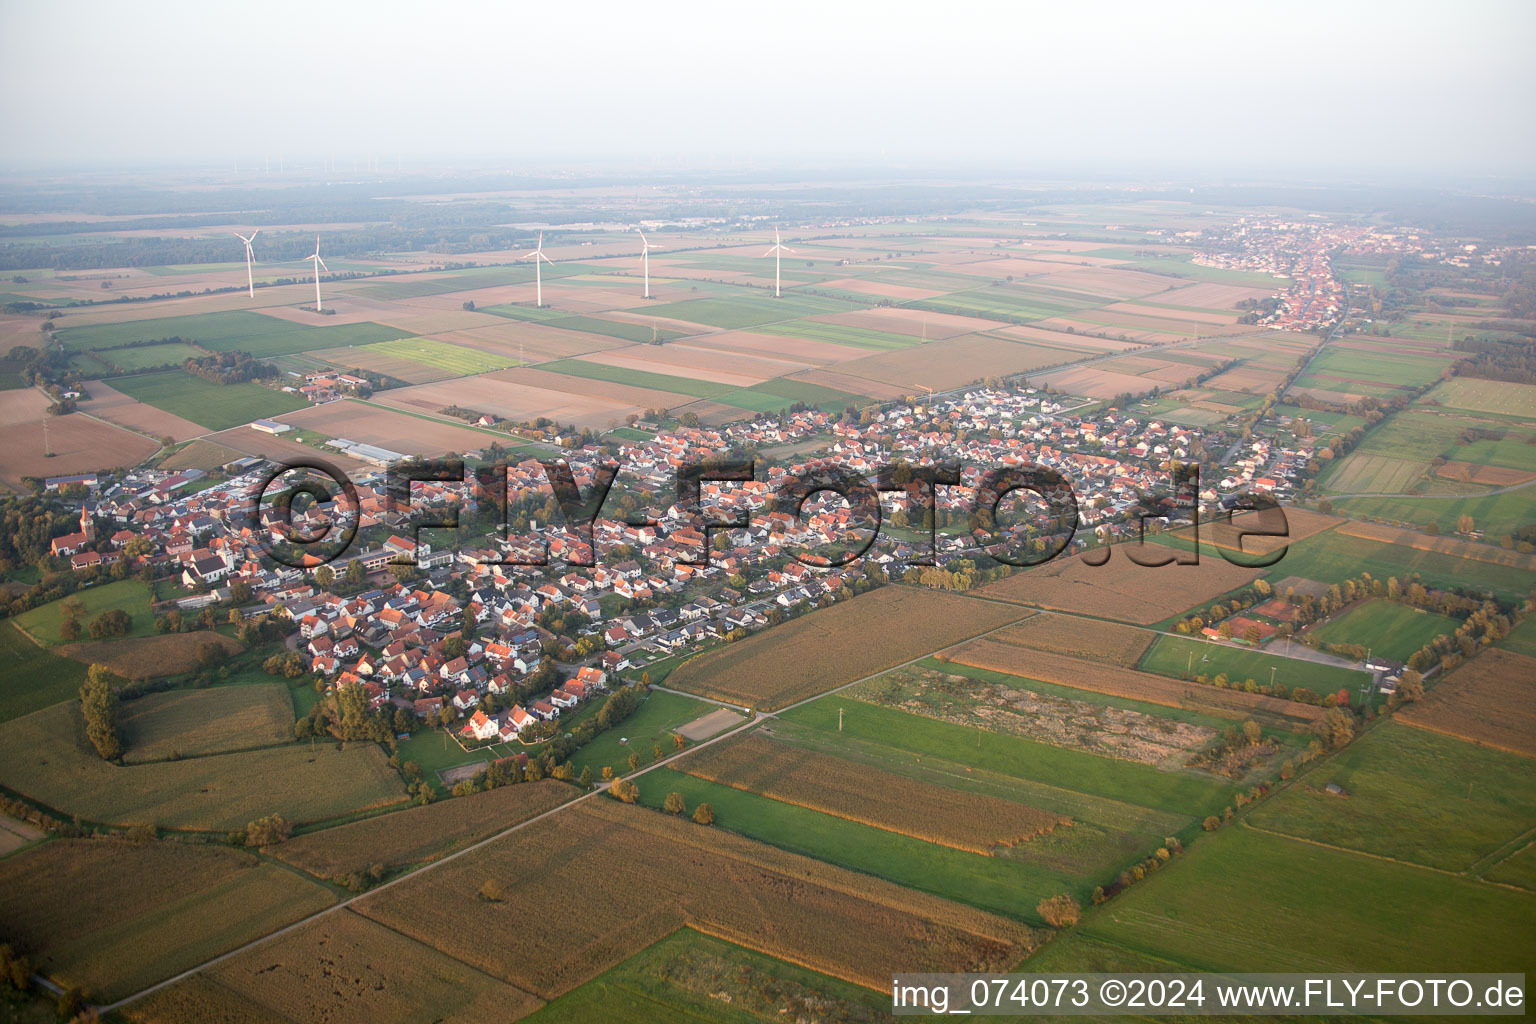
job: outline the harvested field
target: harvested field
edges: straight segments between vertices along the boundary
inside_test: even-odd
[[[1146,625],[1157,622],[1253,581],[1262,571],[1242,568],[1219,558],[1203,557],[1197,565],[1173,564],[1154,569],[1136,565],[1122,552],[1101,566],[1089,566],[1078,557],[1062,557],[1037,567],[1020,571],[977,590],[979,596]]]
[[[788,334],[773,334],[739,331],[721,333],[688,340],[689,348],[705,348],[731,352],[743,352],[755,355],[769,355],[810,365],[824,365],[861,358],[868,354],[868,349],[827,341],[792,336]],[[790,325],[783,325],[787,330],[794,327]]]
[[[1434,536],[1407,529],[1354,521],[1338,527],[1337,532],[1343,535],[1450,555],[1460,558],[1536,572],[1536,555],[1530,555],[1447,536]]]
[[[896,399],[910,394],[915,388],[911,385],[892,384],[844,373],[831,369],[815,369],[796,374],[791,379],[847,392],[865,395],[878,400]]]
[[[1037,384],[1047,384],[1065,392],[1090,398],[1109,399],[1123,393],[1138,395],[1160,386],[1165,382],[1130,374],[1119,373],[1095,367],[1075,367],[1070,369],[1042,375],[1031,380]]]
[[[259,456],[278,463],[285,463],[319,457],[339,468],[344,472],[355,472],[365,468],[364,464],[333,451],[320,452],[316,449],[285,438],[264,433],[245,426],[241,426],[209,435],[205,440],[237,451],[243,455]]]
[[[875,989],[885,989],[894,970],[998,970],[1012,965],[1041,940],[1041,933],[1020,924],[687,821],[606,800],[590,800],[355,904],[364,915],[546,1000],[567,991],[686,924],[708,934]],[[504,900],[487,904],[473,895],[488,878],[503,886]]]
[[[695,357],[698,366],[690,365],[687,352],[680,355],[674,353],[663,359],[643,353],[637,348],[582,355],[578,360],[624,370],[631,370],[648,375],[658,374],[737,387],[747,387],[776,375],[771,373],[736,372],[718,367],[737,362],[743,371],[753,368],[746,358]],[[717,364],[715,369],[707,364]],[[805,368],[797,365],[794,369]]]
[[[86,740],[78,702],[65,702],[0,725],[0,783],[65,815],[121,826],[147,825],[228,832],[266,814],[279,813],[298,825],[404,802],[403,786],[376,744],[353,744],[340,751],[329,744],[312,749],[297,744],[262,750],[122,767],[101,760]]]
[[[1230,325],[1236,323],[1240,314],[1235,310],[1229,313],[1210,310],[1198,310],[1182,305],[1177,308],[1146,303],[1122,302],[1102,307],[1105,312],[1126,314],[1159,318],[1168,318],[1208,325]],[[1178,299],[1182,293],[1176,293],[1169,298]]]
[[[80,411],[135,431],[157,437],[167,436],[178,442],[206,434],[206,428],[190,420],[139,401],[99,380],[85,382],[84,387],[91,400],[79,404]]]
[[[826,609],[807,614],[744,641],[704,653],[684,663],[668,676],[668,686],[764,710],[780,708],[963,640],[1021,617],[1019,608],[906,586],[886,586]]]
[[[396,390],[377,396],[379,402],[412,411],[433,413],[452,404],[524,423],[542,417],[583,427],[604,428],[648,407],[671,407],[689,400],[684,396],[643,391],[646,395],[659,397],[649,405],[622,401],[599,394],[618,390],[621,386],[582,381],[541,370],[518,369]],[[583,394],[577,386],[583,382],[592,386]],[[482,437],[474,446],[486,444]]]
[[[542,1000],[349,910],[331,914],[273,942],[266,943],[208,971],[205,985],[178,992],[180,984],[169,991],[174,995],[141,1003],[134,1016],[145,1021],[203,1019],[202,1013],[244,1012],[246,1007],[258,1008],[272,1019],[297,1022],[406,1020],[474,1022],[515,1020],[539,1008]],[[196,1019],[176,1015],[197,1010]]]
[[[881,281],[876,278],[845,278],[824,282],[822,287],[850,292],[880,296],[901,301],[928,298],[944,294],[944,290],[924,288]]]
[[[951,671],[909,665],[851,687],[846,695],[861,701],[968,728],[1021,737],[1058,747],[1146,765],[1178,767],[1217,735],[1209,726],[1182,722],[1136,710],[1075,699],[1055,692],[1011,673]]]
[[[1032,342],[1053,347],[1079,351],[1086,357],[1092,353],[1118,352],[1139,347],[1133,343],[1050,330],[1030,325],[1013,325],[995,329],[992,333],[1028,342]]]
[[[718,380],[724,383],[753,383],[807,369],[814,363],[788,358],[775,343],[780,339],[770,336],[760,336],[763,343],[755,353],[739,348],[726,351],[691,341],[672,342],[662,346],[644,345],[589,355],[582,358],[618,365],[628,365],[658,373],[680,373],[704,380]]]
[[[942,340],[966,334],[992,330],[1000,325],[995,321],[953,314],[893,307],[816,316],[805,318],[814,321],[844,325],[932,340]]]
[[[1478,463],[1451,461],[1440,466],[1434,471],[1437,476],[1461,482],[1468,482],[1497,487],[1511,486],[1525,483],[1536,478],[1536,473],[1521,470],[1490,466]]]
[[[678,729],[677,733],[689,741],[696,742],[709,738],[733,726],[742,724],[743,720],[742,716],[736,712],[725,708],[720,708],[691,721]]]
[[[137,764],[283,744],[293,740],[294,706],[285,683],[268,683],[155,693],[121,704],[118,725],[125,749],[124,764]]]
[[[1195,711],[1236,720],[1251,717],[1291,729],[1321,720],[1323,708],[1256,694],[1175,680],[1167,677],[1095,663],[1040,651],[1030,651],[994,641],[989,637],[971,641],[952,653],[952,660],[964,664],[1079,689]]]
[[[1208,522],[1203,520],[1199,532],[1201,545],[1238,552],[1251,556],[1265,556],[1280,548],[1333,528],[1347,520],[1296,506],[1283,506],[1278,509],[1270,509],[1234,514],[1229,522],[1224,513],[1216,512]],[[1245,530],[1285,530],[1284,536],[1242,535]],[[1191,534],[1187,527],[1169,534],[1186,538]]]
[[[1071,821],[1062,815],[997,798],[923,782],[858,762],[801,749],[755,735],[727,744],[716,744],[678,762],[677,768],[690,775],[852,821],[956,849],[989,855],[999,846],[1016,846]]]
[[[199,668],[198,647],[207,642],[223,648],[227,655],[244,649],[234,638],[206,631],[192,633],[170,634],[76,643],[58,647],[55,652],[86,664],[101,664],[127,679],[149,679],[191,672]]]
[[[105,1001],[122,997],[334,903],[331,893],[295,874],[228,847],[100,839],[58,839],[0,862],[0,919],[5,922],[6,937],[28,951],[42,971],[62,983],[79,987],[93,998]]]
[[[835,368],[837,373],[866,378],[909,389],[914,381],[921,381],[938,390],[956,387],[990,376],[1010,376],[1070,361],[1080,357],[1062,349],[973,335],[937,341],[900,350],[883,352],[840,364]]]
[[[1057,272],[1034,282],[1042,286],[1077,292],[1090,296],[1118,299],[1137,298],[1161,292],[1169,292],[1178,288],[1178,282],[1164,276],[1114,268],[1083,268]]]
[[[46,837],[47,833],[24,821],[5,815],[0,815],[0,857],[4,857],[30,843]]]
[[[193,468],[202,469],[206,471],[215,469],[244,457],[244,453],[217,443],[201,439],[195,441],[158,463],[158,467],[170,471]]]
[[[562,804],[577,794],[571,787],[553,780],[513,785],[370,818],[295,837],[264,852],[323,879],[356,872],[366,872],[374,863],[392,869],[431,861]]]
[[[999,643],[1061,654],[1126,668],[1134,668],[1157,634],[1147,630],[1115,622],[1049,613],[1040,613],[997,631],[988,638]]]
[[[19,490],[24,476],[46,477],[137,465],[161,448],[157,442],[141,435],[81,413],[4,423],[5,451],[0,457],[0,483]],[[3,395],[36,394],[28,391],[6,391]]]
[[[486,433],[446,422],[435,422],[371,404],[343,399],[285,415],[282,420],[297,427],[380,447],[407,455],[436,455],[459,452],[484,446],[495,438]],[[385,392],[385,401],[393,397],[415,389]]]
[[[1467,661],[1430,689],[1422,700],[1404,706],[1397,714],[1398,720],[1417,727],[1536,759],[1536,659],[1501,649],[1490,649]]]

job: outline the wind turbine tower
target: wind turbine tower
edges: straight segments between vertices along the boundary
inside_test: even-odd
[[[781,297],[780,279],[780,271],[781,255],[785,253],[796,254],[795,250],[783,245],[779,236],[779,230],[776,224],[775,231],[775,243],[763,256],[773,255],[775,259],[775,297]]]
[[[316,250],[311,256],[305,257],[305,260],[313,261],[315,277],[316,303],[316,312],[322,312],[320,285],[320,274],[322,270],[329,271],[320,255],[319,239],[317,235],[316,242]]]
[[[252,268],[253,258],[252,241],[260,231],[256,228],[249,237],[242,236],[237,231],[233,234],[244,242],[248,273],[248,288],[249,294],[253,299],[254,295],[253,273]],[[318,249],[318,238],[317,240],[317,251]]]
[[[542,297],[541,274],[540,262],[553,263],[550,259],[542,253],[542,232],[540,232],[536,249],[519,258],[520,260],[533,259],[535,263],[536,275],[536,308],[543,308]]]
[[[644,279],[644,298],[650,299],[648,268],[648,254],[651,249],[659,249],[659,247],[650,244],[646,239],[642,230],[639,235],[642,239],[642,263]]]

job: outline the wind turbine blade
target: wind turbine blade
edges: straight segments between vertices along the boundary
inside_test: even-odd
[[[320,268],[326,272],[329,272],[328,268],[322,259],[317,256],[317,262]]]
[[[255,229],[250,237],[252,241],[259,233],[259,229]]]

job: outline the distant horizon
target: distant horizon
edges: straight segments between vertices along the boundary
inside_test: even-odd
[[[1117,2],[1069,11],[1046,5],[969,4],[931,16],[869,4],[817,5],[788,0],[752,19],[689,1],[644,8],[601,2],[578,14],[461,4],[425,10],[394,3],[276,4],[245,12],[171,1],[124,10],[95,0],[45,6],[12,5],[0,12],[0,119],[12,168],[252,164],[283,153],[394,161],[396,154],[482,154],[431,158],[542,167],[591,162],[649,167],[877,166],[1115,170],[1126,166],[1217,174],[1445,180],[1528,180],[1536,175],[1536,134],[1526,107],[1536,85],[1525,43],[1536,34],[1536,6],[1505,0],[1484,0],[1454,11],[1420,2],[1381,8],[1308,2],[1265,8],[1197,2],[1154,7]]]

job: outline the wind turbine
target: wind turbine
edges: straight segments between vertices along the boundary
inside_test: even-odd
[[[523,255],[519,260],[534,259],[536,271],[536,307],[542,308],[541,269],[539,261],[553,263],[550,259],[542,253],[542,230],[539,235],[538,243],[535,250]]]
[[[648,299],[652,297],[649,290],[648,263],[648,254],[651,249],[658,249],[661,247],[652,245],[647,241],[642,231],[639,231],[642,241],[642,264],[644,276],[644,298]]]
[[[253,258],[252,243],[253,239],[259,233],[259,229],[255,229],[250,237],[243,236],[236,232],[235,237],[240,238],[244,244],[247,261],[248,277],[248,288],[250,296],[254,298],[254,289],[252,267]]]
[[[780,239],[778,225],[775,229],[775,243],[763,256],[775,255],[775,298],[780,297],[780,265],[782,253],[796,254],[795,250],[783,245]]]
[[[303,259],[314,262],[316,301],[316,312],[322,311],[320,287],[320,273],[323,269],[328,273],[328,268],[320,256],[318,235],[317,235],[315,253]]]

